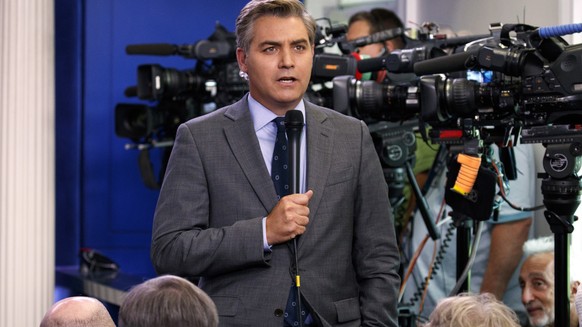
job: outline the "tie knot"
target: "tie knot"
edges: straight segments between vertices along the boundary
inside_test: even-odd
[[[277,128],[277,132],[280,133],[285,132],[285,126],[284,122],[285,118],[283,117],[276,117],[273,121],[275,124]]]

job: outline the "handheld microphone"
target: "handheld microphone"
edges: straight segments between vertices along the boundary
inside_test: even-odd
[[[292,194],[300,192],[300,158],[301,136],[304,123],[303,113],[298,110],[291,110],[286,112],[284,124],[286,131],[288,143],[288,157],[290,184],[290,193]]]
[[[290,194],[300,193],[300,156],[301,134],[304,123],[303,113],[298,110],[289,110],[286,113],[284,122],[288,141],[288,158],[290,185]],[[303,320],[301,314],[302,309],[303,311],[300,286],[301,285],[299,272],[298,257],[297,236],[293,240],[295,267],[295,284],[297,292],[297,300],[298,308],[297,317],[301,327],[303,326]]]

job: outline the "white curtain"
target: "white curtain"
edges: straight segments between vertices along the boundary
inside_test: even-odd
[[[54,0],[0,0],[0,326],[37,326],[53,300],[54,280],[55,163],[54,126]]]

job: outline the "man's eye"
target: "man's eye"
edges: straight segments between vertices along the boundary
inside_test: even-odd
[[[269,53],[271,53],[275,51],[275,47],[269,47],[267,48],[266,48],[262,51]]]
[[[542,281],[533,281],[532,283],[535,288],[541,288],[545,287],[546,283]]]

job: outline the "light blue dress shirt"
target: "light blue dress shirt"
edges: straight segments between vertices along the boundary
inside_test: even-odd
[[[265,164],[270,174],[271,172],[271,164],[275,143],[277,128],[272,120],[278,116],[258,102],[249,94],[248,99],[250,113],[252,118],[255,131],[261,150]],[[293,109],[303,112],[304,126],[301,133],[300,150],[300,193],[306,192],[306,153],[306,132],[307,126],[305,123],[305,106],[303,100]],[[266,216],[262,221],[263,229],[263,242],[265,250],[270,250],[270,246],[267,241],[266,236]]]

